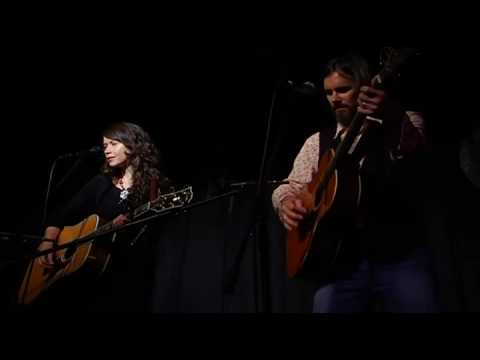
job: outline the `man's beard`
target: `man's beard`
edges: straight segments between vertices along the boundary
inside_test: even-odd
[[[348,127],[351,123],[353,119],[355,113],[349,110],[348,110],[346,111],[334,111],[334,114],[337,122],[341,125],[345,127]]]

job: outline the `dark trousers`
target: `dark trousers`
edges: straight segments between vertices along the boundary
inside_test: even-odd
[[[440,311],[436,284],[432,269],[432,260],[429,251],[425,249],[420,249],[401,260],[389,263],[380,263],[364,260],[359,263],[354,269],[347,274],[340,275],[318,289],[315,294],[313,309],[313,313],[360,313],[374,311],[392,313],[435,313]]]

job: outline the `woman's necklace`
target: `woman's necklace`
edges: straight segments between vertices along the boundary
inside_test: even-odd
[[[128,189],[124,187],[123,181],[122,177],[118,182],[119,185],[121,190],[120,195],[121,200],[126,200],[129,194],[129,190]]]

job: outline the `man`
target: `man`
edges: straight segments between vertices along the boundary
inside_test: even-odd
[[[368,116],[349,152],[355,156],[363,144],[368,144],[355,160],[362,180],[362,200],[352,223],[338,225],[332,232],[326,230],[319,234],[319,239],[328,236],[342,236],[348,239],[334,267],[326,278],[322,278],[314,299],[313,312],[365,312],[373,309],[388,312],[434,312],[438,309],[429,253],[427,249],[418,206],[422,192],[421,183],[415,176],[421,167],[421,155],[425,146],[424,121],[420,113],[403,110],[398,101],[388,96],[386,92],[372,87],[367,62],[361,57],[350,55],[331,60],[327,65],[323,83],[326,96],[336,120],[336,127],[323,130],[307,139],[296,158],[288,179],[290,183],[277,187],[272,196],[273,205],[281,221],[287,230],[295,229],[306,215],[307,210],[301,199],[301,194],[316,172],[321,152],[333,144],[334,139],[338,134],[342,140],[357,111]],[[375,124],[373,137],[367,137],[364,131],[368,122]]]

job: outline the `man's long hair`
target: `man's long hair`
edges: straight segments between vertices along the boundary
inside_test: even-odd
[[[159,152],[156,146],[152,141],[150,135],[138,125],[128,122],[118,122],[113,124],[103,131],[103,136],[120,142],[128,149],[127,162],[127,166],[132,166],[133,170],[133,184],[128,198],[128,202],[131,207],[136,207],[149,200],[150,188],[152,184],[152,180],[160,184],[169,180],[160,173],[159,166],[160,157]],[[122,175],[120,169],[110,167],[106,161],[102,169],[104,173],[116,178]]]
[[[349,77],[353,79],[358,86],[369,85],[371,80],[371,76],[368,63],[364,58],[356,54],[350,53],[345,55],[333,58],[326,65],[323,77],[324,78],[330,75],[335,72],[338,72]]]

